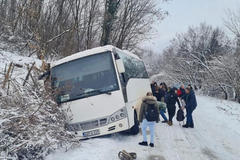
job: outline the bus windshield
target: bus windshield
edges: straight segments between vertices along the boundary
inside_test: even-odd
[[[54,67],[52,69],[51,75],[52,83],[52,87],[56,92],[56,102],[61,103],[92,96],[105,93],[109,93],[116,90],[119,90],[119,86],[118,86],[116,74],[113,62],[112,56],[110,51],[105,52],[86,57],[77,59]]]

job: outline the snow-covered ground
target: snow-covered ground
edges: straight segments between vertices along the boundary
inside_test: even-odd
[[[155,147],[153,148],[138,145],[138,142],[142,141],[142,135],[140,134],[135,136],[119,134],[114,134],[109,137],[92,139],[81,141],[79,148],[66,152],[63,150],[59,150],[55,153],[47,157],[47,160],[118,160],[118,151],[124,150],[137,153],[138,160],[215,160],[213,159],[222,160],[240,160],[240,104],[223,100],[201,96],[197,96],[198,105],[197,109],[194,111],[193,116],[195,123],[195,129],[190,128],[186,129],[181,127],[174,117],[174,125],[171,127],[166,124],[160,123],[156,124],[155,133]]]
[[[140,146],[139,147],[138,142],[142,141],[142,135],[140,134],[133,136],[132,135],[114,134],[108,137],[97,138],[81,141],[78,149],[70,150],[66,152],[63,150],[59,150],[45,158],[48,160],[118,160],[118,152],[124,149],[129,152],[136,152],[139,160],[209,160],[215,159],[226,160],[239,160],[240,154],[240,104],[208,97],[197,95],[198,106],[193,115],[195,123],[195,129],[183,129],[174,118],[174,125],[171,127],[166,124],[160,123],[156,124],[155,137],[155,148]],[[0,72],[4,73],[5,64],[9,65],[12,62],[23,65],[23,68],[14,68],[13,77],[17,77],[21,79],[25,78],[27,71],[25,63],[31,63],[36,62],[40,67],[41,61],[28,57],[23,57],[16,54],[18,53],[11,53],[0,50]],[[0,80],[2,81],[4,77],[1,75]]]

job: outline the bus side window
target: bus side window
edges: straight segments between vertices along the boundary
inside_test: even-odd
[[[126,83],[127,85],[124,74],[122,73],[123,74],[119,74],[120,81],[123,95],[125,103],[128,102],[126,88]]]

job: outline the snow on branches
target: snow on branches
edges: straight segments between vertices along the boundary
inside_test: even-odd
[[[20,159],[44,159],[44,157],[50,153],[55,149],[62,146],[68,147],[72,147],[77,145],[78,143],[77,139],[70,133],[64,129],[66,123],[67,117],[64,113],[62,108],[57,105],[52,99],[53,94],[47,92],[36,83],[30,80],[28,80],[24,86],[17,81],[18,80],[12,78],[8,81],[10,81],[11,94],[7,95],[7,91],[1,88],[0,105],[0,137],[1,141],[7,142],[7,146],[10,153],[16,153]],[[49,89],[46,89],[50,91],[50,86],[45,86]]]
[[[223,30],[218,28],[214,28],[204,23],[197,27],[190,27],[186,33],[178,34],[174,40],[172,40],[171,44],[163,53],[163,57],[161,65],[169,79],[175,82],[190,83],[194,88],[202,91],[202,93],[211,96],[227,99],[231,99],[240,102],[240,86],[239,81],[240,73],[238,72],[240,67],[239,59],[240,55],[238,51],[237,52],[237,47],[233,45],[234,43],[227,36]]]

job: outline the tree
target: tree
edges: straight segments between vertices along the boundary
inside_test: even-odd
[[[223,86],[224,84],[227,92],[228,92],[228,96],[232,94],[233,99],[240,103],[240,82],[239,84],[240,73],[239,71],[240,67],[239,58],[235,56],[234,52],[227,56],[223,56],[215,57],[213,61],[211,62],[213,67],[213,69],[217,74],[215,74],[219,77],[217,77],[222,83],[223,81]],[[220,72],[222,74],[219,74]]]
[[[28,56],[31,56],[37,54],[39,58],[59,58],[67,56],[77,52],[102,45],[111,44],[123,49],[134,50],[140,42],[150,39],[156,33],[152,27],[153,23],[161,22],[167,14],[167,12],[162,11],[158,1],[154,0],[99,0],[53,0],[49,1],[45,0],[0,0],[0,21],[2,25],[0,27],[0,32],[10,29],[13,35],[21,37],[22,43],[26,43],[25,48],[29,50]],[[161,0],[165,2],[169,0]]]
[[[78,139],[72,134],[65,129],[68,118],[72,118],[65,115],[63,108],[62,108],[52,100],[52,92],[47,92],[36,83],[37,76],[31,73],[31,78],[22,86],[19,79],[15,77],[11,77],[9,80],[9,85],[8,89],[1,89],[0,104],[0,135],[1,143],[6,141],[10,154],[17,154],[19,159],[44,159],[45,156],[51,153],[56,149],[60,147],[65,147],[70,148],[78,145]],[[46,89],[50,90],[50,84],[46,85]],[[7,94],[7,90],[10,90],[12,94]]]
[[[226,59],[222,58],[222,61],[218,59],[219,63],[224,67],[222,67],[224,72],[228,73],[229,77],[231,77],[230,81],[229,79],[231,85],[234,89],[235,95],[235,100],[239,102],[240,103],[239,79],[239,72],[238,72],[240,69],[240,6],[239,4],[236,11],[233,11],[228,8],[225,10],[225,14],[226,16],[223,20],[225,27],[231,32],[232,32],[235,37],[236,40],[234,50],[235,48],[234,54],[230,55],[229,58],[230,59]]]
[[[151,0],[122,0],[120,3],[119,9],[117,15],[118,18],[116,19],[114,24],[113,25],[113,29],[110,40],[111,43],[119,48],[123,49],[132,50],[136,48],[141,42],[148,40],[156,34],[156,33],[153,27],[152,29],[152,24],[155,23],[161,22],[168,14],[168,12],[162,11],[160,7],[159,6],[159,1]],[[169,1],[167,0],[162,0],[165,1]]]
[[[237,9],[237,12],[235,12],[230,9],[229,8],[225,9],[225,13],[226,17],[223,20],[225,27],[231,31],[236,37],[236,38],[240,38],[240,4]]]
[[[120,0],[106,0],[105,5],[105,11],[104,15],[103,28],[101,40],[101,45],[105,45],[109,44],[110,32],[111,34],[113,24],[114,22],[115,16],[117,12],[119,6]]]
[[[148,72],[149,76],[152,76],[159,73],[160,72],[161,72],[160,62],[161,60],[161,55],[154,52],[153,50],[149,49],[138,49],[137,51],[136,49],[134,53],[140,57],[143,61],[145,64],[145,66]]]
[[[168,63],[163,67],[168,71],[166,71],[170,77],[174,77],[175,80],[179,82],[189,83],[194,84],[195,88],[202,89],[209,92],[213,91],[217,88],[221,89],[225,99],[229,99],[228,88],[228,83],[219,78],[219,74],[214,68],[214,63],[212,63],[214,58],[226,55],[232,51],[231,42],[222,30],[218,28],[213,28],[210,26],[203,23],[198,27],[189,27],[187,33],[178,34],[176,38],[172,42],[170,47],[164,51],[164,55],[168,57]]]

